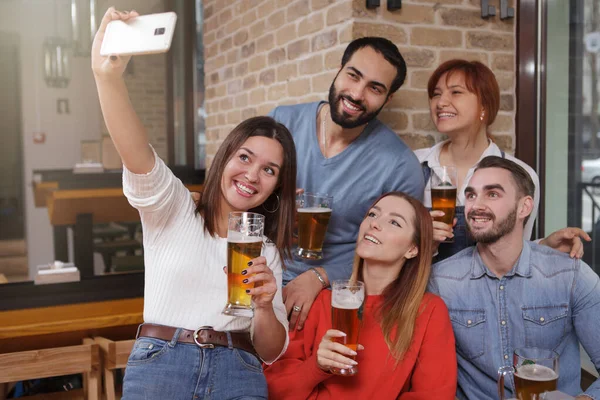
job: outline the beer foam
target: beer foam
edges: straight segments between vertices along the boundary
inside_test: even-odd
[[[352,294],[350,291],[347,290],[343,291],[334,291],[332,294],[332,306],[339,309],[355,309],[359,308],[362,304],[364,300],[364,295],[361,291],[361,293]]]
[[[243,233],[235,231],[228,231],[228,234],[227,241],[233,243],[249,243],[262,242],[263,240],[262,236],[250,236],[246,235]]]
[[[536,364],[529,364],[527,365],[523,365],[517,368],[515,375],[519,376],[520,378],[525,379],[532,381],[549,381],[557,379],[558,375],[555,371],[548,367]]]
[[[301,208],[297,209],[297,212],[300,213],[322,213],[331,212],[332,210],[331,208],[317,207],[312,207],[308,208]]]

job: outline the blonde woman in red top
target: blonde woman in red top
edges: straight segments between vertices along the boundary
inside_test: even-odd
[[[265,370],[269,389],[269,397],[276,399],[316,399],[320,400],[350,398],[358,399],[451,400],[455,398],[457,370],[453,331],[446,306],[439,297],[425,292],[430,273],[432,249],[432,222],[428,212],[420,202],[405,194],[394,192],[382,196],[372,206],[360,226],[352,278],[365,283],[366,294],[359,340],[361,344],[355,361],[348,357],[356,353],[341,344],[332,342],[332,338],[343,336],[343,332],[331,329],[331,291],[321,291],[312,307],[303,330],[290,332],[290,343],[285,355]],[[351,377],[336,376],[329,372],[332,367],[344,368],[350,365],[357,365],[358,373]]]

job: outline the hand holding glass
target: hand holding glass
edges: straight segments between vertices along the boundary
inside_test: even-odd
[[[530,348],[516,348],[513,355],[513,366],[507,367],[501,367],[498,371],[498,389],[500,400],[504,400],[506,398],[504,394],[504,382],[506,374],[514,374],[515,391],[515,397],[520,400],[542,400],[546,398],[545,394],[556,390],[559,372],[558,354],[551,350],[532,347]]]
[[[357,352],[359,334],[362,318],[361,313],[365,296],[364,283],[346,280],[335,280],[332,285],[332,328],[344,332],[346,336],[333,338],[333,341],[340,343]],[[346,369],[332,367],[330,370],[333,374],[345,376],[354,376],[358,371],[356,365]],[[355,357],[349,357],[355,360]]]
[[[298,238],[298,244],[297,255],[303,258],[310,259],[323,259],[322,249],[325,236],[332,211],[333,197],[327,195],[308,193],[304,193],[297,196]]]
[[[454,220],[457,191],[457,172],[456,167],[452,166],[431,167],[430,183],[431,193],[432,210],[436,210],[443,211],[445,215],[442,217],[435,217],[434,220],[439,221],[452,226]],[[445,239],[445,242],[453,242],[453,239]]]
[[[242,212],[231,212],[229,216],[227,253],[228,263],[227,267],[228,293],[228,302],[222,313],[231,316],[252,317],[253,315],[251,296],[245,291],[255,286],[250,284],[244,284],[243,280],[247,278],[247,275],[242,275],[242,271],[248,268],[249,261],[260,256],[263,242],[264,222],[264,216],[256,213]]]

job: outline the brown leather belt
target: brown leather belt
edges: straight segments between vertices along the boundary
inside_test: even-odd
[[[202,348],[213,348],[217,346],[229,347],[227,336],[227,332],[223,332],[215,331],[209,327],[201,327],[195,331],[183,329],[181,331],[178,340],[179,343],[186,343],[195,344]],[[150,337],[168,341],[172,340],[175,333],[178,328],[152,324],[142,324],[139,329],[137,337]],[[231,345],[234,347],[256,355],[256,352],[251,341],[249,332],[229,332],[231,339]]]

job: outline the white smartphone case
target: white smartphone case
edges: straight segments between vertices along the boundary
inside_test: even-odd
[[[101,48],[100,52],[101,56],[120,55],[154,54],[167,52],[170,48],[175,27],[177,17],[174,12],[168,12],[164,13],[144,15],[132,19],[125,22],[120,20],[111,21],[107,26]]]

